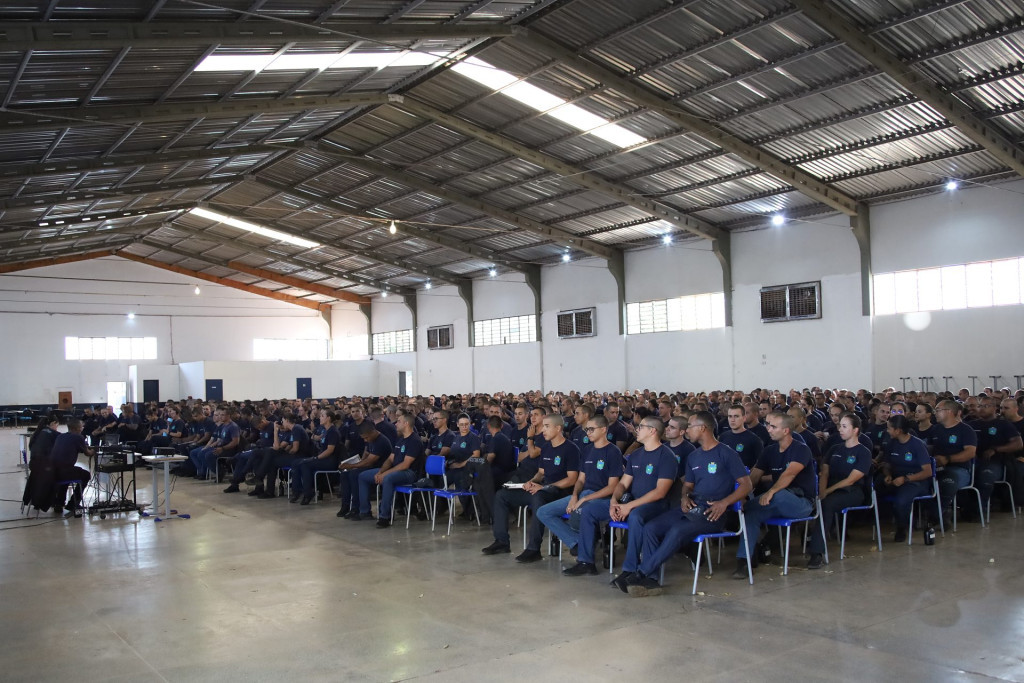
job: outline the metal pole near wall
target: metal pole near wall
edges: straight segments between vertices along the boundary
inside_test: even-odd
[[[954,379],[954,377],[952,376],[943,376],[943,378],[945,382],[945,387],[944,391],[948,393],[949,391],[949,380]]]
[[[991,375],[992,383],[991,387],[994,391],[998,391],[999,387],[998,385],[1000,380],[1002,376],[1000,375]]]
[[[902,390],[905,394],[906,390],[906,384],[907,380],[911,379],[913,379],[909,376],[905,377],[900,377],[899,379],[901,380],[902,384]]]
[[[1022,387],[1022,379],[1024,379],[1024,375],[1014,375],[1014,377],[1016,381],[1016,387],[1019,391]]]
[[[976,382],[978,378],[978,376],[969,375],[968,377],[972,380],[972,387],[971,394],[974,395],[976,394]]]

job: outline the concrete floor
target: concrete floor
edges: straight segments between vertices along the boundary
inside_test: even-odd
[[[182,479],[172,494],[172,504],[193,518],[157,523],[134,514],[76,519],[53,518],[0,523],[0,677],[5,681],[204,681],[323,680],[327,681],[644,680],[856,680],[894,681],[1024,680],[1024,520],[997,513],[990,529],[967,523],[932,547],[885,544],[882,554],[870,549],[868,527],[854,528],[850,556],[816,572],[804,571],[801,557],[787,578],[774,565],[757,570],[753,587],[729,577],[734,564],[729,547],[722,571],[700,581],[701,595],[690,597],[688,564],[682,557],[668,567],[666,595],[635,600],[608,586],[608,576],[564,578],[555,559],[519,567],[510,556],[484,557],[478,550],[491,541],[488,531],[460,521],[450,537],[414,519],[411,528],[376,529],[373,523],[336,520],[334,502],[305,507],[221,493],[222,486]],[[17,518],[24,476],[14,468],[17,441],[12,429],[0,431],[0,520]],[[150,472],[142,471],[140,501],[150,500]]]

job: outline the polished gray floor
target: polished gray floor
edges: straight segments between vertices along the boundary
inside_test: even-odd
[[[333,502],[305,507],[220,493],[222,486],[182,479],[172,493],[173,506],[192,517],[157,523],[134,514],[78,519],[53,518],[0,522],[0,678],[5,681],[203,681],[322,680],[327,681],[634,680],[877,680],[881,681],[1024,680],[1024,520],[997,513],[990,528],[968,523],[930,547],[885,544],[882,554],[870,549],[868,528],[854,528],[851,556],[816,572],[805,571],[800,557],[787,578],[774,565],[757,570],[753,587],[731,579],[732,551],[712,578],[702,576],[699,596],[690,596],[688,564],[683,558],[669,566],[666,595],[634,600],[607,586],[608,576],[564,578],[555,559],[519,567],[510,556],[483,557],[478,550],[491,541],[488,531],[460,522],[450,537],[414,519],[409,531],[335,519]],[[17,442],[12,429],[0,431],[0,520],[17,519],[24,476],[14,468]],[[150,500],[150,473],[140,471],[140,500]]]

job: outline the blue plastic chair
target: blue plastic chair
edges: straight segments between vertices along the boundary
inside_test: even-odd
[[[926,501],[935,500],[936,509],[939,511],[939,522],[941,535],[944,536],[944,523],[942,513],[941,497],[937,477],[937,468],[935,458],[931,457],[932,475],[932,486],[933,490],[931,494],[915,497],[913,502],[919,505]],[[911,546],[913,538],[913,532],[914,508],[912,505],[909,521],[909,527],[907,535],[907,544]],[[894,497],[890,496],[886,500],[894,500]]]
[[[333,474],[340,478],[341,472],[335,468],[334,470],[317,470],[313,472],[314,482],[314,497],[313,502],[318,502],[320,497],[319,494],[319,488],[318,484],[320,475],[325,475],[328,483],[327,490],[329,492],[331,491],[330,478]]]
[[[727,538],[739,537],[741,543],[746,543],[743,509],[744,499],[731,504],[730,508],[739,514],[739,531],[724,531],[698,535],[694,540],[698,545],[698,553],[694,568],[694,577],[691,595],[696,594],[697,585],[700,569],[701,560],[705,547],[707,547],[707,561],[709,574],[713,573],[710,558],[710,539],[719,539],[718,563],[721,563],[721,557],[722,541]],[[753,580],[751,560],[747,552],[746,562],[748,571],[748,581],[752,586]],[[662,577],[664,568],[662,567]]]
[[[424,505],[424,509],[431,515],[433,522],[433,511],[432,506],[428,504],[426,496],[436,490],[432,487],[417,487],[409,485],[400,485],[395,487],[391,507],[394,512],[397,495],[401,493],[406,495],[406,509],[407,513],[406,528],[408,529],[410,525],[412,504],[413,496],[417,493],[421,494],[421,499]],[[431,458],[439,458],[441,461],[440,466],[443,471],[444,457],[440,455],[427,455],[428,469]]]
[[[958,489],[957,494],[963,491],[972,491],[975,493],[978,505],[979,515],[982,529],[986,526],[985,514],[985,510],[982,504],[981,494],[979,489],[975,485],[976,459],[971,461],[971,477],[969,485]],[[956,493],[952,502],[952,512],[953,532],[956,533],[957,527],[957,516]]]
[[[432,526],[433,532],[436,525],[436,509],[438,497],[448,500],[448,532],[449,536],[454,519],[454,498],[462,496],[468,497],[471,499],[478,526],[480,526],[480,519],[476,504],[476,492],[469,490],[459,490],[449,491],[445,467],[445,460],[442,455],[428,456],[426,464],[426,475],[442,477],[443,489],[430,489],[434,497],[431,510]]]
[[[875,525],[874,531],[878,549],[880,553],[882,549],[881,533],[877,497],[873,480],[869,472],[870,497],[871,501],[870,505],[852,506],[841,509],[839,512],[842,516],[840,559],[845,559],[845,545],[847,526],[848,513],[852,511],[863,510],[873,510]]]
[[[814,515],[807,517],[790,519],[781,517],[775,517],[764,520],[764,525],[778,527],[780,542],[782,541],[782,529],[786,528],[784,551],[784,568],[783,575],[788,575],[788,565],[790,550],[790,543],[792,526],[799,523],[805,523],[803,547],[806,551],[807,533],[808,525],[816,520],[820,525],[823,538],[825,534],[824,522],[819,495],[819,481],[816,463],[812,460],[812,471],[814,475],[815,488],[814,493]],[[829,563],[828,549],[826,543],[824,555],[825,564]]]

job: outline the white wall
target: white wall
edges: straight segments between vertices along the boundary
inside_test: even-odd
[[[134,365],[129,367],[128,400],[132,402],[141,402],[143,398],[144,380],[157,380],[159,384],[159,401],[175,400],[183,396],[180,391],[180,371],[178,365],[157,365]]]
[[[988,186],[978,186],[918,199],[876,207],[872,211],[872,266],[876,273],[1024,256],[1024,232],[1021,228],[1021,218],[1024,214],[1024,181]],[[1020,305],[990,308],[932,312],[918,316],[891,315],[874,317],[874,386],[902,386],[899,377],[912,377],[908,386],[920,387],[920,376],[935,377],[929,388],[945,389],[944,376],[952,376],[950,388],[971,387],[970,375],[980,376],[978,388],[992,384],[987,375],[1002,374],[1001,385],[1017,387],[1012,375],[1024,373],[1024,311]],[[919,316],[927,326],[922,330],[911,329],[907,323],[916,323]]]
[[[298,361],[238,362],[208,361],[203,364],[205,379],[222,379],[224,400],[296,398],[297,378],[312,378],[312,395],[317,398],[374,394],[378,383],[378,362],[371,360],[352,361]]]

